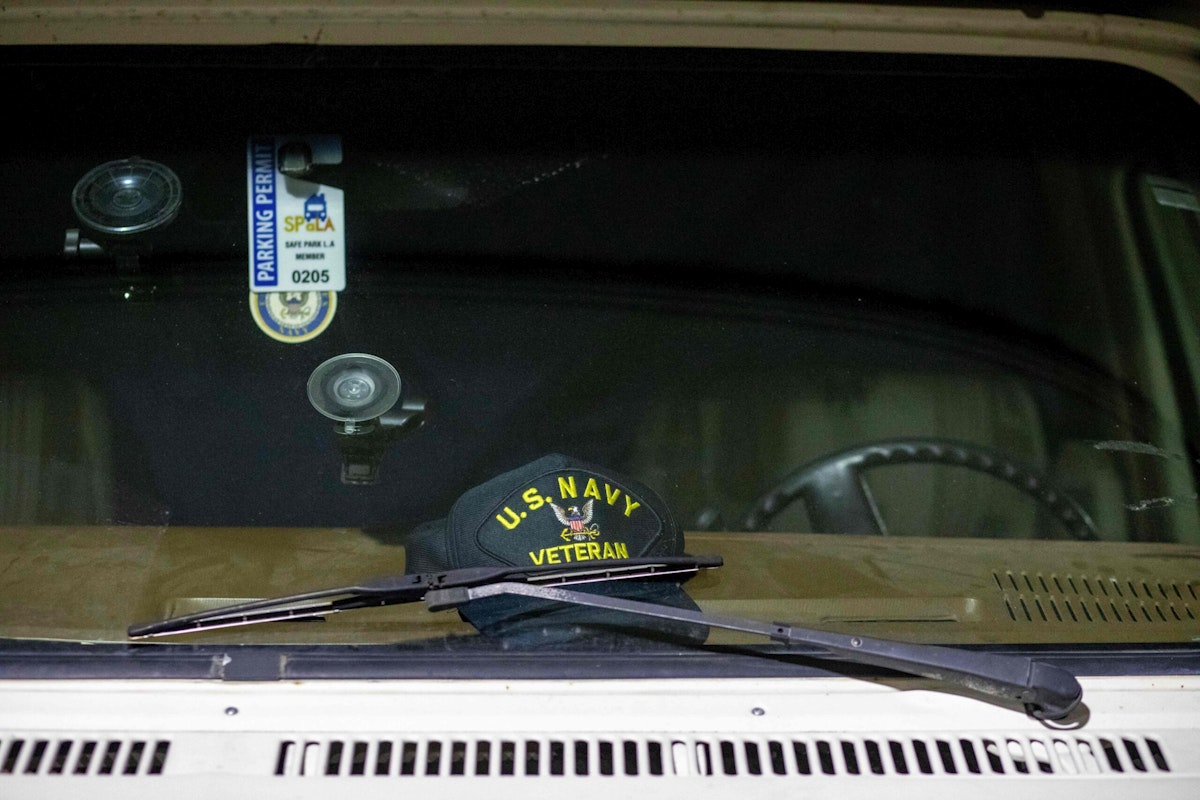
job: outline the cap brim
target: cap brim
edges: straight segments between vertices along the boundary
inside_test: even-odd
[[[471,602],[459,608],[460,616],[485,635],[503,638],[510,643],[533,644],[557,644],[569,640],[585,642],[590,638],[619,636],[626,638],[631,635],[646,638],[690,644],[701,644],[707,639],[708,630],[706,626],[566,603],[513,596],[488,598]],[[698,611],[698,607],[679,585],[670,582],[648,581],[617,581],[572,587],[584,592],[666,605],[682,609]]]

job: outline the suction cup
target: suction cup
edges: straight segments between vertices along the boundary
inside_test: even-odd
[[[82,177],[73,189],[72,202],[75,212],[82,223],[93,230],[112,235],[128,235],[152,230],[166,225],[177,215],[182,199],[181,183],[173,171],[160,163],[136,158],[101,163]]]
[[[394,367],[382,359],[372,355],[357,353],[348,353],[331,358],[317,367],[310,376],[307,386],[308,398],[317,411],[329,418],[342,422],[362,422],[378,418],[391,409],[400,398],[401,388],[400,376]]]

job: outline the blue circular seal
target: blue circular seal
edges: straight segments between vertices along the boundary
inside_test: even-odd
[[[335,315],[337,304],[337,293],[332,291],[289,291],[285,292],[250,293],[251,312],[259,329],[275,340],[288,343],[298,343],[310,340],[320,335],[328,326]]]

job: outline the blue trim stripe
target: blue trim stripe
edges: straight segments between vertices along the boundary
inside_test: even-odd
[[[251,254],[252,286],[255,290],[279,286],[276,205],[276,180],[275,147],[273,138],[251,138],[248,147],[249,173],[251,204]]]

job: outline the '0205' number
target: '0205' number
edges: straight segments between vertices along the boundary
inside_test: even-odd
[[[292,273],[292,281],[297,284],[320,283],[326,283],[330,280],[329,269],[321,270],[294,270]]]

